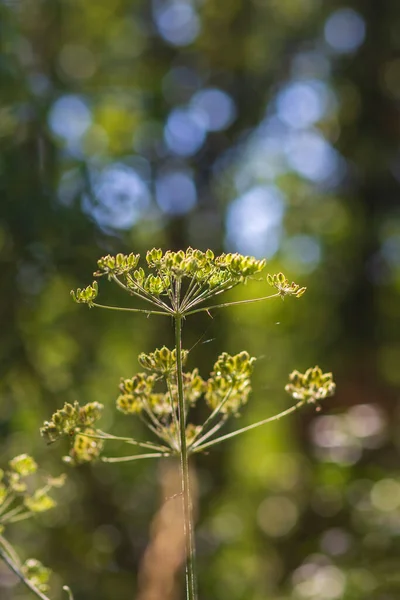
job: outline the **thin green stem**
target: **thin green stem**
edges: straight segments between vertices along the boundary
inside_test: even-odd
[[[126,462],[150,458],[168,457],[172,454],[168,453],[163,453],[151,453],[138,455],[119,457],[101,457],[101,461],[109,463]]]
[[[28,519],[32,517],[32,513],[31,511],[27,511],[19,514],[8,520],[8,523],[13,523]]]
[[[8,554],[11,559],[15,564],[19,569],[21,566],[20,560],[16,552],[13,547],[8,541],[8,540],[1,535],[0,536],[0,544],[3,548]]]
[[[175,408],[173,403],[173,399],[172,388],[171,383],[168,377],[165,377],[166,384],[167,386],[171,409],[172,415],[172,420],[174,424],[176,432],[176,436],[179,436],[179,425],[177,416]],[[179,444],[178,442],[178,446],[179,448]]]
[[[163,441],[167,441],[163,435],[162,432],[158,431],[144,416],[142,413],[139,413],[139,418],[143,424],[159,438],[163,440]]]
[[[185,308],[185,312],[190,311],[192,307],[204,302],[210,298],[218,295],[223,292],[228,291],[238,284],[233,284],[225,282],[224,284],[221,284],[214,288],[210,289],[206,289],[202,292],[193,298],[190,302],[186,303]]]
[[[66,592],[68,596],[68,600],[74,600],[74,598],[71,590],[68,586],[64,585],[62,589]]]
[[[174,298],[173,307],[176,315],[177,310],[178,312],[179,310],[180,301],[181,293],[181,289],[182,281],[181,277],[176,277],[175,281]]]
[[[160,307],[171,313],[171,308],[161,300],[148,292],[133,279],[132,278],[132,283],[136,286],[139,291],[138,293],[124,284],[114,275],[112,278],[119,286],[130,294],[138,297],[143,300]]]
[[[233,382],[228,391],[224,397],[218,405],[214,409],[204,422],[200,430],[196,434],[192,440],[191,446],[195,441],[199,438],[206,429],[211,422],[218,416],[221,410],[226,403],[229,399],[233,389]]]
[[[12,493],[8,495],[4,501],[0,509],[0,523],[1,521],[1,515],[3,515],[12,504],[16,498],[16,496]]]
[[[16,507],[3,515],[2,514],[1,521],[3,523],[8,522],[16,515],[22,513],[20,512],[24,510],[24,507],[20,505]]]
[[[305,401],[301,400],[295,405],[278,414],[268,418],[235,431],[225,435],[206,443],[196,447],[192,452],[196,453],[200,452],[209,447],[248,431],[256,428],[270,422],[276,421],[294,412],[298,409],[304,405]]]
[[[189,286],[181,303],[180,310],[182,313],[189,309],[192,303],[201,295],[197,293],[200,292],[203,286],[204,286],[211,275],[211,273],[208,278],[201,284],[197,281],[195,277],[192,277]]]
[[[196,313],[203,312],[207,312],[214,309],[218,309],[227,307],[235,305],[239,305],[248,304],[265,300],[277,297],[281,295],[278,293],[268,296],[254,299],[229,302],[210,306],[199,308],[200,309],[191,310],[185,313],[185,317]]]
[[[177,360],[177,377],[180,441],[181,477],[183,506],[186,561],[186,582],[187,600],[197,600],[197,590],[195,559],[195,552],[194,531],[192,511],[188,457],[188,451],[186,437],[186,428],[185,403],[183,389],[182,356],[181,357],[182,341],[182,314],[175,314],[175,345]]]
[[[8,554],[7,552],[0,547],[0,557],[14,573],[27,588],[31,591],[39,598],[42,600],[50,600],[49,597],[44,594],[33,585],[24,575]]]
[[[99,431],[98,435],[94,434],[90,434],[86,432],[82,433],[81,436],[89,437],[89,438],[102,440],[109,441],[121,441],[130,445],[134,445],[145,448],[160,451],[168,451],[168,446],[162,446],[148,442],[141,442],[137,441],[132,438],[116,436],[109,434],[105,432]]]
[[[162,315],[170,317],[171,314],[164,311],[157,311],[146,309],[138,309],[132,308],[118,307],[103,305],[96,303],[92,303],[92,306],[99,308],[116,311],[123,312],[129,312],[146,314],[147,316],[152,315]]]
[[[194,443],[190,445],[190,453],[194,453],[196,450],[196,448],[203,444],[206,440],[213,436],[216,433],[224,426],[228,419],[228,415],[224,415],[222,419],[213,427],[199,439]]]
[[[211,278],[215,272],[214,268],[209,274],[207,278],[198,285],[198,289],[205,288],[201,293],[197,295],[192,299],[192,295],[190,301],[186,300],[185,304],[182,301],[181,312],[185,312],[189,310],[196,305],[205,301],[210,297],[216,296],[225,291],[227,291],[239,284],[237,282],[227,281],[211,289],[205,287],[208,282]]]
[[[208,417],[202,425],[198,432],[195,435],[191,441],[190,446],[192,448],[195,444],[198,445],[204,437],[200,437],[209,425],[215,418],[220,412],[224,405],[228,400],[233,389],[233,384],[223,399]]]
[[[150,419],[155,427],[156,435],[168,443],[171,448],[175,447],[174,446],[174,438],[166,428],[162,424],[157,418],[151,409],[146,399],[144,399],[143,404],[145,411],[147,415]]]

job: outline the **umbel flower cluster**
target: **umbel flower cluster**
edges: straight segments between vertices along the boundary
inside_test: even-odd
[[[313,404],[320,400],[322,400],[333,395],[335,391],[335,384],[333,381],[332,373],[323,373],[321,369],[317,366],[309,369],[303,374],[295,370],[294,370],[289,377],[289,382],[285,387],[285,389],[294,399]]]
[[[3,535],[8,525],[31,518],[37,513],[42,513],[54,507],[57,503],[49,493],[52,488],[59,488],[63,486],[65,481],[65,475],[56,478],[47,476],[38,485],[37,474],[38,466],[34,459],[25,453],[10,459],[7,470],[0,469],[0,553],[2,558],[27,582],[32,591],[46,592],[49,588],[48,583],[51,573],[50,569],[43,566],[38,560],[31,558],[22,563],[11,545]]]
[[[147,355],[143,354],[139,355],[139,362],[149,370],[150,374],[140,373],[129,379],[122,379],[120,386],[120,394],[117,400],[117,408],[125,414],[142,414],[148,421],[147,426],[169,447],[170,451],[179,453],[180,449],[179,431],[177,425],[179,414],[176,351],[165,347]],[[198,369],[183,373],[183,391],[185,402],[185,421],[190,410],[202,396],[211,412],[207,420],[207,425],[214,421],[214,433],[220,428],[230,415],[237,416],[242,406],[247,402],[251,389],[250,377],[255,359],[250,357],[246,351],[234,356],[224,353],[220,355],[209,378],[205,381],[199,374]],[[189,451],[200,447],[207,427],[203,424],[199,427],[187,421],[186,436]],[[156,387],[161,383],[157,373],[163,373],[165,391],[157,391]],[[188,352],[183,350],[182,355],[184,365]]]
[[[180,416],[179,411],[176,349],[171,350],[164,346],[149,354],[141,353],[138,358],[139,364],[148,372],[141,372],[128,379],[121,379],[116,405],[117,409],[126,415],[138,415],[164,445],[160,446],[138,442],[138,445],[160,450],[167,455],[180,453],[179,430],[177,426]],[[217,432],[231,415],[237,416],[242,406],[247,402],[251,389],[250,378],[255,360],[246,351],[233,356],[223,352],[219,357],[208,379],[203,379],[199,374],[198,369],[182,373],[183,390],[185,401],[185,422],[191,407],[202,397],[210,410],[210,414],[206,422],[199,427],[187,421],[186,430],[186,439],[189,450],[198,449],[211,424],[213,433]],[[73,465],[91,461],[99,457],[105,440],[120,439],[109,435],[94,427],[101,416],[103,406],[97,402],[89,403],[81,407],[76,401],[74,405],[66,404],[52,416],[51,421],[46,421],[41,429],[41,434],[49,444],[64,436],[72,439],[72,446],[68,457],[64,457],[65,461]],[[188,350],[181,350],[182,365],[187,361]]]
[[[179,410],[176,349],[171,350],[164,346],[149,354],[141,353],[137,361],[147,371],[137,373],[132,378],[121,378],[116,407],[122,414],[139,416],[158,439],[157,443],[139,442],[130,438],[122,438],[108,434],[95,427],[101,416],[103,406],[97,402],[89,403],[83,406],[67,404],[53,415],[50,421],[46,421],[41,430],[42,435],[50,444],[62,436],[72,440],[71,452],[63,460],[74,466],[100,458],[105,441],[118,440],[161,452],[162,456],[178,455],[182,451],[178,424],[181,417]],[[223,440],[214,437],[230,418],[239,416],[241,408],[247,403],[251,390],[251,379],[255,358],[243,351],[233,356],[224,352],[218,358],[209,377],[203,380],[197,369],[182,372],[182,383],[184,396],[186,441],[188,453],[201,452],[204,448],[203,444],[207,441],[207,446]],[[298,402],[296,406],[317,401],[332,395],[335,389],[331,373],[323,374],[318,366],[302,374],[295,370],[289,377],[289,383],[285,389]],[[209,415],[200,426],[188,421],[189,412],[201,398],[209,409]],[[181,350],[181,364],[185,365],[189,354],[187,350]],[[102,457],[106,461],[113,460]]]
[[[152,249],[146,253],[146,270],[139,266],[140,254],[135,254],[110,256],[110,254],[98,260],[98,270],[94,273],[95,277],[107,276],[108,280],[113,281],[131,295],[138,297],[151,304],[162,312],[168,314],[190,314],[200,304],[250,279],[258,277],[265,266],[266,261],[235,253],[223,254],[215,257],[211,249],[204,252],[190,248],[177,252],[167,251],[164,255],[161,249]],[[283,273],[268,275],[267,282],[278,290],[278,295],[282,297],[289,295],[300,297],[306,290],[295,283],[289,284]],[[88,306],[99,306],[95,301],[98,295],[98,285],[95,280],[90,286],[70,292],[75,302],[88,304]]]
[[[34,459],[30,456],[26,454],[22,454],[9,461],[7,471],[0,470],[0,533],[3,531],[6,524],[22,520],[32,516],[32,513],[44,512],[54,507],[55,503],[54,499],[49,495],[49,491],[53,488],[61,487],[64,483],[65,479],[64,475],[57,478],[47,477],[43,485],[37,486],[30,476],[33,476],[37,471],[37,465]]]
[[[62,436],[67,436],[72,440],[73,444],[68,457],[64,457],[64,462],[74,465],[91,461],[99,456],[103,446],[102,440],[88,437],[97,433],[93,426],[100,419],[103,408],[103,405],[97,402],[89,403],[81,407],[77,401],[74,404],[66,403],[63,408],[54,413],[50,421],[46,421],[40,431],[42,435],[48,443],[52,443]]]

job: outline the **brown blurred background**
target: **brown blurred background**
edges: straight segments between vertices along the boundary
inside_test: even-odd
[[[232,441],[195,460],[199,485],[198,550],[201,600],[397,600],[400,595],[400,483],[399,464],[400,300],[400,3],[395,0],[350,0],[346,3],[313,0],[0,0],[0,326],[0,444],[3,463],[19,452],[31,452],[43,467],[55,474],[65,469],[60,459],[67,446],[45,446],[38,433],[41,423],[66,401],[101,401],[106,407],[102,428],[121,435],[147,435],[138,423],[114,412],[119,377],[136,373],[136,354],[173,341],[169,322],[97,311],[72,304],[69,289],[90,283],[97,258],[108,253],[196,247],[267,257],[269,272],[281,271],[308,289],[304,298],[232,309],[186,322],[184,347],[191,348],[190,365],[207,374],[220,350],[235,352],[245,349],[258,358],[253,395],[240,421],[243,425],[288,407],[291,399],[283,391],[289,371],[315,365],[334,371],[338,393],[317,413],[311,409]],[[69,583],[77,600],[122,600],[137,597],[138,571],[150,539],[150,524],[162,498],[158,465],[143,462],[116,466],[101,464],[69,471],[68,485],[59,492],[59,507],[28,524],[15,525],[9,534],[23,557],[33,555],[55,570],[52,598],[61,598],[60,583]],[[31,596],[1,569],[0,598],[24,600]],[[230,299],[265,293],[264,285],[253,284]],[[127,300],[105,283],[101,293],[113,303]]]

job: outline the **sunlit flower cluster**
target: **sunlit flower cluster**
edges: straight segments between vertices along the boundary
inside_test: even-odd
[[[167,376],[176,373],[176,349],[170,350],[164,345],[161,349],[157,349],[153,352],[147,354],[141,353],[138,358],[138,361],[141,366],[147,370],[152,371],[153,373]],[[181,350],[181,356],[182,364],[184,365],[187,359],[188,354],[188,350]]]
[[[88,304],[89,307],[92,307],[95,299],[97,298],[98,292],[98,284],[95,280],[92,284],[83,289],[79,288],[76,291],[72,290],[71,295],[75,302],[79,303]]]
[[[116,402],[117,409],[127,415],[138,415],[162,442],[163,446],[149,445],[154,449],[162,449],[164,453],[171,454],[180,453],[180,440],[179,423],[181,418],[185,419],[186,439],[189,449],[196,441],[196,447],[200,445],[203,438],[208,439],[213,432],[217,432],[224,424],[229,416],[237,416],[241,408],[248,400],[251,390],[250,378],[255,360],[246,351],[232,356],[225,352],[219,356],[208,379],[203,379],[200,375],[198,369],[182,372],[182,388],[184,397],[185,415],[180,415],[176,351],[164,347],[147,354],[143,353],[139,354],[139,363],[149,371],[137,373],[133,377],[122,379],[119,388],[120,393]],[[66,404],[52,416],[51,420],[45,422],[40,433],[50,443],[65,435],[71,439],[72,445],[68,457],[64,457],[64,461],[72,465],[89,462],[99,457],[106,439],[120,439],[97,430],[95,425],[101,415],[103,406],[96,402],[81,406],[76,402],[72,404]],[[212,412],[201,426],[186,421],[189,410],[202,397]],[[181,350],[182,364],[187,360],[188,350]]]
[[[33,586],[41,592],[46,592],[50,589],[48,583],[52,572],[49,568],[45,567],[41,562],[33,558],[31,558],[26,560],[22,566],[21,571],[27,580],[30,581]]]
[[[214,369],[209,380],[207,382],[207,389],[205,397],[208,405],[214,410],[220,406],[220,412],[227,414],[237,414],[241,406],[247,402],[251,389],[251,383],[250,378],[253,370],[253,366],[256,359],[244,351],[234,356],[231,356],[225,352],[221,354],[214,366]]]
[[[64,461],[71,464],[78,464],[91,461],[93,459],[98,457],[102,448],[102,441],[89,436],[96,434],[93,425],[100,419],[103,407],[104,406],[97,402],[88,403],[81,407],[77,401],[73,405],[69,403],[65,403],[63,408],[55,412],[52,416],[51,420],[45,422],[40,430],[41,434],[49,444],[64,436],[69,436],[73,441],[73,445],[70,451],[69,457],[64,457]]]
[[[34,513],[47,511],[55,506],[55,501],[48,493],[51,489],[61,487],[65,481],[65,475],[55,478],[47,477],[41,486],[37,487],[37,480],[30,477],[36,474],[38,467],[34,459],[30,456],[26,454],[22,454],[9,461],[6,471],[0,470],[0,533],[8,523],[26,519]]]
[[[289,379],[290,383],[285,386],[285,390],[295,399],[309,403],[314,403],[320,400],[324,399],[333,395],[336,387],[333,381],[332,373],[323,373],[321,369],[317,366],[310,368],[303,374],[296,370],[295,370],[290,374]]]
[[[149,420],[149,425],[165,443],[173,439],[172,450],[179,448],[176,426],[179,417],[178,402],[178,387],[176,373],[176,351],[163,348],[149,354],[142,353],[139,357],[140,364],[150,370],[152,374],[140,373],[129,379],[122,379],[120,386],[120,394],[117,400],[117,408],[125,414],[140,414]],[[186,412],[203,396],[210,409],[223,415],[225,420],[227,416],[238,414],[241,406],[247,402],[251,389],[250,378],[255,360],[245,352],[232,356],[225,352],[220,355],[209,378],[205,381],[199,374],[198,369],[182,373],[182,381]],[[162,374],[166,391],[155,391],[160,384],[160,374]],[[189,424],[191,433],[196,432],[196,426]],[[182,349],[182,356],[186,360],[188,352]]]
[[[269,284],[277,289],[279,294],[283,299],[287,296],[294,296],[298,298],[302,296],[306,292],[306,287],[301,287],[297,284],[293,282],[291,284],[289,281],[281,271],[280,273],[272,275],[268,274],[267,277],[267,281]]]
[[[46,592],[49,588],[48,583],[51,573],[50,569],[43,566],[41,562],[31,557],[23,563],[19,559],[18,555],[8,540],[4,536],[4,532],[10,524],[26,520],[32,517],[37,513],[42,513],[54,507],[57,503],[49,493],[53,488],[61,488],[65,482],[65,474],[57,477],[43,476],[39,479],[37,474],[38,466],[35,460],[29,454],[21,454],[9,460],[8,467],[4,470],[0,469],[0,555],[25,582],[28,587],[38,595]]]
[[[132,295],[137,296],[163,310],[162,312],[186,314],[197,305],[220,293],[228,290],[257,276],[264,269],[266,261],[235,253],[222,254],[215,257],[211,249],[204,252],[190,248],[174,252],[154,248],[146,253],[146,269],[138,266],[141,255],[132,253],[128,255],[120,254],[102,257],[98,262],[98,270],[94,273],[95,277],[106,276]],[[93,283],[85,288],[70,292],[75,301],[93,306],[98,292],[97,284]]]
[[[60,437],[64,435],[72,435],[81,432],[90,427],[100,418],[103,407],[104,406],[97,402],[88,403],[81,407],[77,401],[73,404],[65,403],[63,408],[54,413],[50,421],[46,421],[40,431],[41,435],[50,443],[55,441]]]

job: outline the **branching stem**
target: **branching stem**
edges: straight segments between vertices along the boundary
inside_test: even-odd
[[[182,337],[182,315],[176,313],[175,318],[175,344],[177,360],[177,377],[180,441],[181,475],[183,504],[184,526],[186,557],[186,582],[187,600],[197,600],[196,581],[195,556],[194,530],[193,521],[188,458],[188,451],[186,437],[186,428],[185,403],[183,389],[182,356],[181,357]]]
[[[201,426],[199,430],[195,435],[190,444],[190,448],[201,444],[204,437],[204,433],[209,425],[218,415],[226,402],[228,401],[233,389],[233,384],[223,399],[213,411]],[[207,435],[207,439],[209,437],[209,433],[205,435]],[[215,429],[215,425],[212,430],[213,432]]]
[[[116,436],[100,431],[96,434],[90,434],[85,431],[80,435],[88,438],[109,441],[120,441],[126,443],[130,445],[135,445],[144,448],[160,451],[168,451],[168,446],[162,446],[148,442],[141,442],[137,441],[132,438]]]
[[[149,458],[153,458],[168,457],[172,454],[168,453],[163,453],[151,453],[138,455],[119,457],[101,457],[101,460],[108,463],[127,462],[144,459]]]
[[[295,405],[278,414],[273,416],[230,433],[213,440],[204,444],[202,444],[193,449],[193,453],[201,452],[205,449],[209,447],[248,431],[254,429],[267,423],[279,420],[283,417],[288,415],[294,412],[298,409],[304,405],[305,401],[301,400]]]
[[[92,303],[92,307],[93,306],[100,308],[122,312],[127,312],[142,313],[148,315],[146,316],[153,315],[158,315],[171,316],[171,314],[164,311],[157,311],[146,309],[139,309],[122,307],[118,307],[103,305],[96,303]]]
[[[239,305],[248,304],[261,301],[281,296],[277,293],[272,295],[248,300],[244,300],[236,301],[225,303],[204,307],[189,311],[184,314],[187,316],[197,313],[210,311],[210,310],[223,308],[235,305]]]

